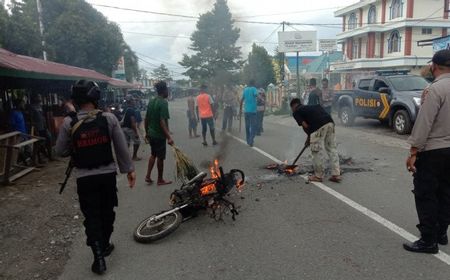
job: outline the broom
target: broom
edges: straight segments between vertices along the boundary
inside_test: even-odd
[[[172,146],[174,154],[176,165],[176,179],[182,181],[180,182],[185,182],[185,179],[190,180],[196,176],[199,172],[197,168],[193,163],[191,159],[189,159],[187,155],[182,152],[178,147]]]

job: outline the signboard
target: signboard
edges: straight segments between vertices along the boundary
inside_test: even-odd
[[[323,39],[319,40],[319,51],[328,52],[336,51],[337,49],[337,40],[335,39]]]
[[[445,49],[450,50],[450,36],[447,36],[445,37],[433,40],[433,51],[434,53],[440,50],[441,50]]]
[[[117,63],[117,67],[116,70],[113,71],[112,77],[116,79],[125,80],[126,80],[125,67],[124,56],[120,57]]]
[[[279,51],[284,53],[289,52],[313,52],[317,51],[317,31],[290,31],[288,32],[278,32],[279,46]]]

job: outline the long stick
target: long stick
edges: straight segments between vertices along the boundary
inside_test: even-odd
[[[242,109],[240,110],[239,119],[239,133],[241,133],[242,127]]]
[[[294,166],[297,162],[300,157],[304,152],[308,146],[306,144],[296,158],[291,166]]]

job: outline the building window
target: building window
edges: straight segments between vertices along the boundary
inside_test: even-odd
[[[402,51],[401,50],[401,37],[398,31],[393,31],[390,35],[388,41],[388,53],[393,53]]]
[[[368,14],[368,24],[375,24],[377,20],[376,15],[376,8],[373,4],[369,9]]]
[[[352,13],[349,18],[348,25],[348,29],[351,30],[355,29],[357,26],[357,18],[355,13]]]
[[[402,17],[403,13],[403,4],[402,0],[393,0],[392,3],[391,8],[390,6],[391,12],[391,19],[399,18]]]
[[[432,28],[422,28],[422,34],[425,35],[431,35],[432,33]]]
[[[358,41],[353,41],[352,48],[352,59],[355,59],[360,58],[359,49]]]

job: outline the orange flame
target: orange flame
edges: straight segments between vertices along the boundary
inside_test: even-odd
[[[286,174],[290,175],[295,174],[296,170],[296,167],[292,167],[290,168],[285,168],[285,170],[284,170]]]
[[[219,161],[216,159],[215,159],[213,164],[211,165],[209,169],[210,173],[212,179],[216,179],[219,178],[220,171],[219,166]]]
[[[245,184],[244,185],[244,180],[240,179],[236,186],[239,193],[240,192],[241,192]]]
[[[216,192],[216,188],[215,183],[210,183],[212,184],[209,184],[205,186],[203,186],[200,190],[202,196],[205,196]]]

